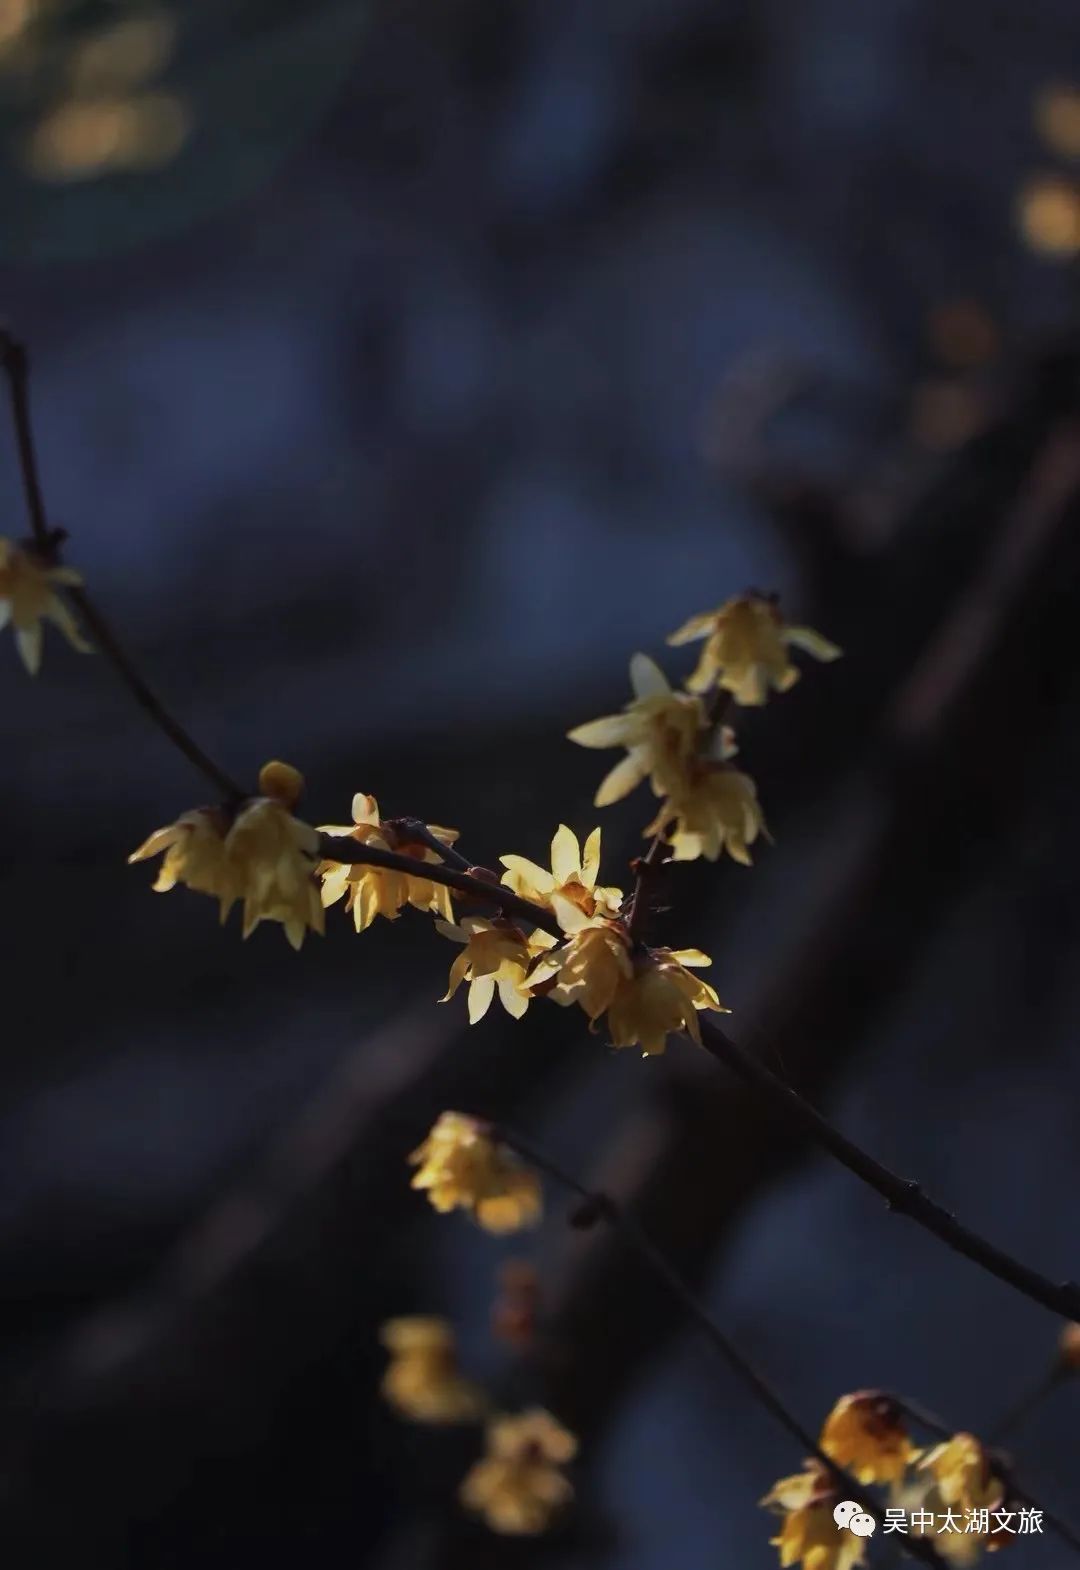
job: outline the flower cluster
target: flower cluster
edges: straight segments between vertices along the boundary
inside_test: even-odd
[[[908,1434],[901,1405],[883,1392],[868,1390],[846,1395],[837,1402],[822,1428],[819,1440],[821,1453],[859,1483],[887,1485],[894,1505],[886,1511],[886,1529],[908,1530],[897,1518],[910,1518],[916,1536],[939,1518],[947,1524],[936,1532],[933,1546],[943,1557],[959,1565],[973,1562],[983,1550],[992,1551],[1006,1541],[1009,1528],[998,1523],[1009,1490],[987,1450],[974,1436],[961,1432],[925,1450],[915,1445]],[[780,1534],[771,1541],[779,1548],[782,1567],[801,1563],[805,1570],[845,1570],[864,1561],[865,1539],[839,1524],[833,1512],[848,1492],[822,1459],[808,1458],[801,1473],[779,1481],[760,1503],[782,1515]]]
[[[409,1163],[419,1168],[412,1180],[412,1187],[426,1192],[433,1207],[442,1213],[465,1208],[484,1230],[503,1235],[536,1224],[542,1215],[542,1190],[536,1173],[519,1161],[512,1151],[494,1139],[481,1120],[451,1110],[441,1114],[425,1140],[409,1157]]]
[[[487,1421],[485,1453],[471,1468],[460,1485],[459,1498],[466,1509],[481,1516],[492,1531],[509,1535],[535,1535],[545,1531],[573,1497],[573,1488],[562,1469],[577,1452],[577,1439],[548,1412],[535,1407],[517,1415],[495,1414]],[[421,1315],[397,1317],[382,1324],[379,1339],[391,1356],[379,1387],[385,1400],[405,1420],[428,1425],[452,1425],[481,1421],[490,1408],[484,1389],[463,1376],[458,1365],[453,1328],[443,1318]]]
[[[462,947],[451,967],[444,1003],[467,984],[469,1022],[481,1021],[497,997],[504,1011],[519,1019],[537,996],[584,1010],[594,1031],[604,1019],[610,1042],[658,1055],[675,1032],[701,1042],[700,1011],[725,1011],[714,989],[693,971],[712,962],[699,950],[646,947],[640,935],[642,871],[632,898],[600,880],[601,830],[595,827],[582,847],[572,829],[561,823],[552,839],[550,869],[514,853],[501,856],[502,876],[472,865],[454,849],[458,831],[409,819],[383,820],[375,797],[359,791],[352,800],[352,824],[312,828],[292,815],[303,781],[288,765],[270,764],[260,774],[259,795],[240,804],[197,808],[149,837],[130,860],[163,854],[156,890],[183,885],[217,898],[223,921],[236,901],[243,902],[245,937],[262,920],[278,921],[298,949],[308,929],[323,932],[324,908],[341,903],[359,933],[381,916],[394,921],[406,906],[434,916],[436,931]],[[748,593],[688,622],[668,640],[677,643],[703,637],[706,647],[685,691],[675,691],[650,657],[636,653],[629,667],[634,696],[621,713],[582,725],[569,734],[584,747],[622,747],[626,756],[606,775],[595,797],[598,806],[616,802],[647,778],[661,805],[644,832],[666,846],[672,861],[717,860],[723,852],[745,865],[755,840],[767,833],[753,780],[733,765],[735,738],[723,719],[728,702],[762,703],[769,690],[786,691],[798,677],[786,651],[799,646],[826,660],[840,652],[818,635],[786,624],[772,599]]]
[[[779,1513],[782,1518],[779,1535],[769,1541],[779,1549],[781,1567],[803,1564],[805,1570],[847,1570],[865,1562],[865,1541],[852,1533],[838,1530],[833,1512],[841,1497],[832,1474],[819,1460],[806,1461],[802,1472],[780,1480],[761,1501],[762,1505]]]
[[[463,1507],[481,1516],[492,1531],[512,1535],[534,1535],[545,1531],[573,1497],[573,1488],[562,1469],[577,1452],[577,1439],[548,1412],[536,1407],[516,1415],[494,1411],[484,1390],[461,1373],[457,1359],[455,1334],[446,1319],[418,1314],[387,1320],[380,1329],[380,1341],[391,1355],[379,1386],[384,1399],[404,1419],[433,1426],[479,1422],[487,1416],[485,1453],[469,1470],[458,1491]],[[495,1308],[505,1314],[508,1291],[515,1300],[513,1336],[506,1336],[495,1317],[493,1327],[523,1356],[531,1352],[537,1284],[535,1269],[519,1259],[500,1273],[504,1295]]]
[[[405,1316],[389,1320],[381,1327],[380,1340],[392,1355],[381,1384],[382,1395],[403,1417],[420,1423],[445,1424],[473,1421],[483,1412],[485,1405],[483,1393],[477,1386],[463,1377],[458,1368],[454,1332],[446,1321],[435,1316]]]
[[[0,538],[0,630],[10,624],[13,629],[17,650],[28,672],[33,676],[41,667],[44,621],[51,621],[78,652],[90,652],[91,646],[83,637],[71,612],[56,589],[82,586],[82,576],[72,568],[51,564],[31,548],[20,546],[5,538]]]
[[[345,897],[345,909],[351,912],[357,933],[367,929],[378,915],[394,920],[405,905],[438,914],[446,923],[454,920],[449,888],[423,876],[366,864],[323,861],[318,869],[322,880],[322,904],[326,907]],[[427,846],[408,839],[392,826],[382,822],[375,797],[357,792],[352,801],[353,825],[321,825],[320,832],[334,836],[348,837],[364,845],[401,853],[428,864],[438,864],[440,857]],[[456,830],[428,825],[429,834],[449,848],[459,836]]]
[[[460,1497],[466,1508],[482,1515],[489,1527],[502,1534],[535,1535],[547,1529],[555,1516],[573,1498],[573,1487],[560,1469],[576,1455],[578,1440],[543,1409],[532,1409],[515,1416],[500,1416],[489,1422],[485,1456],[473,1466],[461,1486]]]
[[[723,720],[731,703],[753,707],[764,703],[770,691],[787,692],[800,676],[788,653],[795,646],[824,661],[838,658],[840,650],[811,629],[791,626],[784,621],[774,599],[751,593],[728,601],[715,610],[692,617],[667,640],[674,645],[705,639],[700,659],[683,692],[673,690],[663,672],[647,655],[635,654],[629,673],[634,696],[621,713],[586,723],[568,732],[570,740],[589,748],[623,747],[627,755],[604,777],[594,799],[598,807],[620,801],[647,778],[662,804],[644,834],[664,837],[675,861],[717,860],[724,851],[743,864],[750,863],[750,845],[767,832],[754,781],[730,762],[737,750],[731,728]]]
[[[664,1052],[668,1035],[684,1031],[700,1045],[699,1010],[727,1011],[712,987],[691,972],[712,962],[697,949],[673,950],[635,945],[626,921],[600,914],[589,917],[556,894],[554,901],[556,914],[566,936],[564,942],[544,953],[531,970],[528,984],[532,991],[546,991],[562,1005],[578,1004],[589,1018],[592,1030],[606,1014],[608,1036],[615,1047],[640,1046],[645,1056]]]
[[[218,899],[221,922],[225,921],[235,903],[242,902],[244,938],[263,920],[282,923],[289,943],[298,950],[308,929],[323,932],[324,914],[315,877],[319,843],[317,831],[291,815],[303,788],[303,777],[289,765],[275,761],[264,766],[259,775],[259,795],[242,803],[235,811],[216,807],[196,808],[153,834],[128,858],[131,863],[164,854],[154,889],[163,893],[180,884]]]

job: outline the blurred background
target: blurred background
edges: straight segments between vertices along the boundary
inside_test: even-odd
[[[750,871],[727,862],[678,870],[656,936],[706,949],[735,1033],[880,1157],[1055,1280],[1077,1275],[1080,677],[1074,648],[1080,599],[1080,21],[1074,0],[499,0],[187,0],[186,5],[0,0],[0,314],[32,348],[38,439],[52,521],[146,672],[209,750],[246,781],[273,755],[304,769],[312,822],[346,821],[353,792],[457,828],[477,862],[513,851],[543,862],[556,824],[604,829],[604,881],[622,883],[653,806],[645,791],[598,815],[589,803],[611,760],[565,742],[565,730],[625,702],[627,656],[645,648],[682,679],[695,653],[663,646],[685,617],[756,585],[846,650],[741,727],[773,835]],[[629,1203],[810,1427],[857,1387],[891,1387],[983,1432],[1044,1372],[1058,1331],[1054,1319],[887,1209],[685,1043],[645,1063],[550,1007],[466,1027],[463,1001],[436,1007],[454,951],[415,912],[357,937],[341,912],[294,957],[277,928],[220,933],[209,902],[182,891],[162,900],[124,857],[206,791],[102,668],[50,636],[37,682],[0,646],[3,1062],[0,1134],[0,1536],[14,1564],[216,1570],[241,1564],[373,1567],[767,1567],[777,1562],[759,1497],[802,1459],[610,1236],[568,1229],[561,1195],[537,1234],[500,1243],[410,1193],[404,1159],[443,1106],[505,1117]],[[582,1438],[575,1508],[549,1538],[495,1539],[454,1502],[479,1434],[406,1426],[379,1402],[381,1320],[412,1311],[451,1318],[466,1367],[512,1405],[542,1401]],[[1049,1507],[1080,1516],[1076,1386],[1051,1395],[1010,1437],[1026,1485]],[[519,1359],[490,1333],[499,1268],[516,1257],[539,1270],[543,1335],[537,1356]],[[26,529],[13,445],[0,440],[4,535]],[[1012,1546],[1018,1566],[1065,1563],[1051,1537]]]

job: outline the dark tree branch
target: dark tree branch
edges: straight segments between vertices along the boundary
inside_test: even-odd
[[[66,589],[67,595],[80,612],[100,652],[107,657],[136,702],[185,757],[232,804],[238,803],[247,793],[203,751],[139,674],[103,615],[82,586]],[[29,360],[25,346],[0,329],[0,363],[8,380],[22,480],[36,552],[50,565],[59,565],[64,532],[48,526],[31,422],[29,395]]]
[[[591,1190],[531,1141],[502,1125],[488,1124],[491,1136],[511,1149],[544,1174],[579,1197],[583,1206],[575,1219],[579,1226],[600,1218],[617,1231],[694,1322],[710,1346],[794,1440],[827,1470],[844,1496],[855,1500],[880,1524],[880,1510],[851,1475],[825,1453],[809,1431],[798,1421],[766,1378],[749,1362],[711,1317],[708,1310],[634,1218],[607,1193]],[[928,1564],[941,1566],[945,1563],[929,1544],[917,1538],[903,1545],[906,1552]]]
[[[1080,1286],[1072,1280],[1056,1283],[981,1237],[925,1194],[917,1181],[899,1177],[850,1140],[755,1056],[744,1049],[708,1019],[701,1020],[703,1046],[759,1093],[849,1170],[886,1199],[889,1209],[906,1215],[954,1249],[1034,1301],[1069,1319],[1080,1319]]]

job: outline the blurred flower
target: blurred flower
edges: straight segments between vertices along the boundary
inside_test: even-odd
[[[164,852],[164,858],[153,886],[154,891],[165,892],[179,885],[219,898],[221,919],[225,920],[240,891],[238,879],[226,856],[225,840],[230,820],[220,808],[207,807],[195,809],[184,814],[174,823],[152,833],[128,859],[131,864]]]
[[[190,129],[190,115],[185,103],[173,93],[155,90],[124,94],[101,94],[90,97],[73,97],[54,106],[34,128],[25,146],[25,162],[30,173],[42,179],[60,181],[93,178],[109,172],[155,168],[172,160],[187,141]]]
[[[819,1461],[811,1459],[805,1463],[803,1472],[780,1480],[760,1502],[762,1506],[775,1510],[783,1516],[779,1536],[769,1541],[780,1550],[780,1565],[786,1567],[800,1563],[808,1570],[846,1570],[865,1561],[866,1541],[851,1532],[838,1529],[833,1514],[838,1498],[833,1478]]]
[[[73,46],[67,61],[68,76],[80,93],[96,93],[136,86],[158,75],[172,57],[176,33],[176,21],[165,11],[146,11],[136,15],[127,17],[101,28]]]
[[[712,961],[698,950],[655,949],[646,951],[634,959],[633,976],[620,984],[607,1011],[607,1023],[612,1043],[616,1048],[640,1044],[645,1055],[663,1053],[668,1033],[686,1031],[699,1046],[702,1039],[696,1011],[707,1009],[729,1013],[712,988],[685,967],[708,966]]]
[[[82,584],[82,577],[70,567],[49,565],[38,557],[32,549],[21,547],[9,540],[0,537],[0,629],[11,623],[19,654],[27,671],[33,676],[40,669],[43,639],[43,621],[48,620],[58,627],[72,647],[80,652],[91,652],[91,645],[84,640],[67,605],[56,592],[56,586],[76,587]]]
[[[504,855],[500,859],[506,870],[500,881],[522,897],[551,909],[554,894],[573,904],[589,918],[601,910],[617,912],[623,897],[621,889],[597,887],[596,881],[600,864],[601,831],[598,827],[589,835],[582,854],[577,837],[566,825],[560,824],[551,842],[551,872],[547,871],[532,861],[516,855]]]
[[[1080,253],[1080,191],[1075,181],[1063,176],[1052,174],[1040,174],[1030,178],[1021,190],[1018,203],[1018,221],[1023,238],[1031,249],[1052,258],[1067,258]]]
[[[628,755],[602,781],[593,802],[598,807],[610,805],[627,795],[650,774],[655,794],[665,794],[671,781],[680,775],[687,759],[695,753],[708,723],[701,700],[683,693],[674,693],[662,671],[648,656],[637,652],[630,661],[630,677],[635,696],[620,715],[608,716],[584,724],[568,732],[569,739],[587,748],[625,747]]]
[[[491,1326],[494,1337],[522,1355],[531,1351],[535,1343],[537,1310],[540,1296],[539,1275],[532,1261],[514,1258],[506,1261],[500,1268],[498,1274],[499,1290],[491,1311]]]
[[[827,1418],[820,1436],[821,1449],[840,1466],[849,1470],[860,1483],[894,1483],[902,1478],[909,1463],[918,1453],[909,1438],[896,1403],[877,1391],[861,1391],[841,1397]]]
[[[455,1338],[451,1326],[442,1318],[423,1316],[406,1316],[385,1321],[380,1330],[380,1340],[392,1355],[381,1383],[382,1396],[404,1417],[422,1423],[455,1423],[472,1421],[483,1411],[485,1403],[482,1391],[461,1375],[457,1365]]]
[[[529,996],[522,990],[533,955],[526,938],[517,927],[502,918],[485,918],[469,916],[456,926],[440,920],[435,925],[443,935],[466,946],[451,967],[448,990],[440,1002],[451,1000],[464,980],[469,980],[468,1013],[470,1023],[477,1023],[487,1012],[497,988],[502,1007],[515,1018],[520,1018],[528,1008]]]
[[[1000,1507],[1005,1491],[1000,1478],[994,1473],[989,1456],[978,1440],[970,1434],[961,1432],[926,1452],[917,1463],[918,1469],[930,1473],[943,1503],[948,1507],[958,1507],[964,1511]]]
[[[16,48],[24,39],[25,34],[42,9],[41,0],[0,0],[0,56]]]
[[[434,911],[448,922],[454,921],[450,890],[445,886],[415,875],[357,863],[338,863],[325,859],[318,868],[322,879],[322,904],[327,907],[346,895],[346,910],[351,910],[357,932],[367,929],[378,915],[395,920],[406,903],[422,911]],[[381,820],[375,797],[357,792],[352,801],[353,824],[349,826],[321,825],[321,833],[351,838],[383,850],[394,851],[437,866],[440,858],[426,845],[410,842]],[[458,838],[458,831],[429,824],[429,832],[449,847]]]
[[[1066,1325],[1061,1332],[1058,1344],[1058,1354],[1060,1362],[1065,1368],[1080,1373],[1080,1323],[1072,1322]]]
[[[998,328],[986,309],[973,299],[959,298],[940,303],[930,311],[927,321],[927,333],[930,345],[938,360],[953,369],[970,370],[995,359],[1000,347]]]
[[[904,1481],[893,1485],[890,1496],[893,1507],[902,1509],[911,1522],[911,1536],[918,1537],[933,1535],[935,1551],[950,1564],[968,1566],[977,1562],[986,1550],[992,1551],[1012,1539],[996,1529],[980,1530],[981,1525],[992,1528],[992,1509],[1000,1506],[1002,1500],[998,1499],[993,1507],[959,1511],[945,1499],[937,1486],[927,1474],[909,1473]],[[935,1522],[949,1510],[964,1523],[959,1531],[935,1531]]]
[[[507,1534],[534,1535],[544,1531],[556,1515],[573,1497],[573,1487],[558,1468],[572,1459],[577,1449],[577,1440],[548,1413],[536,1408],[515,1417],[499,1417],[488,1424],[486,1456],[474,1465],[463,1482],[459,1496],[466,1508],[481,1514],[493,1531]]]
[[[1080,160],[1080,88],[1058,84],[1050,84],[1042,89],[1035,98],[1034,119],[1036,129],[1050,150],[1064,158]]]
[[[674,821],[674,830],[666,835],[675,861],[690,861],[703,856],[714,862],[725,848],[733,859],[745,865],[752,861],[747,847],[762,833],[767,833],[754,782],[747,774],[725,764],[691,759],[683,776],[644,833],[649,837],[662,832]]]
[[[791,688],[799,678],[799,671],[789,660],[788,649],[795,646],[823,661],[835,660],[842,651],[810,628],[786,626],[774,601],[753,593],[730,599],[714,611],[695,615],[668,637],[668,644],[679,645],[705,638],[706,642],[697,666],[686,685],[694,692],[705,692],[715,684],[732,693],[736,701],[744,706],[765,704],[770,686],[780,693]]]
[[[323,933],[324,914],[314,873],[318,858],[319,843],[317,830],[293,817],[289,809],[298,799],[303,786],[302,776],[289,766],[274,761],[261,771],[259,785],[264,794],[248,801],[237,814],[225,838],[226,857],[244,906],[243,937],[247,937],[262,920],[282,922],[290,945],[299,950],[308,929]]]
[[[532,993],[543,993],[562,1005],[579,1003],[593,1023],[610,1008],[620,987],[632,985],[634,980],[630,938],[624,923],[601,916],[587,917],[576,907],[556,894],[555,907],[560,924],[568,935],[565,942],[544,955],[528,974],[527,986]]]
[[[518,1160],[508,1148],[492,1139],[481,1122],[465,1114],[449,1111],[441,1114],[424,1142],[408,1158],[410,1164],[420,1168],[412,1178],[412,1188],[426,1190],[431,1205],[442,1214],[458,1208],[467,1209],[482,1228],[496,1234],[510,1233],[538,1223],[542,1213],[542,1190],[537,1174]]]

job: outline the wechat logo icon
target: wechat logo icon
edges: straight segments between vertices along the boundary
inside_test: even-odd
[[[832,1514],[839,1530],[848,1529],[858,1537],[865,1538],[872,1536],[876,1528],[876,1520],[857,1502],[849,1500],[837,1503]]]

